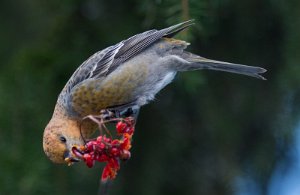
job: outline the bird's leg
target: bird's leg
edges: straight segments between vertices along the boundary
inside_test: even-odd
[[[112,137],[112,135],[108,129],[105,124],[105,122],[102,122],[101,126],[102,124],[101,128],[102,127],[106,132],[110,137],[111,139]]]
[[[101,110],[99,115],[89,115],[83,118],[82,120],[88,119],[94,122],[98,125],[99,129],[101,135],[103,135],[103,129],[112,139],[112,135],[109,130],[106,126],[106,123],[115,123],[121,121],[123,121],[123,118],[133,117],[134,119],[135,120],[136,120],[139,112],[139,108],[137,107],[130,107],[122,110],[114,109],[116,110],[109,109],[105,109]]]
[[[81,120],[83,121],[87,119],[89,119],[97,124],[99,128],[101,134],[103,134],[102,128],[103,120],[101,117],[101,115],[89,115],[85,117]]]
[[[112,137],[111,133],[110,132],[107,128],[105,124],[106,123],[114,121],[118,121],[120,119],[116,118],[115,117],[115,113],[112,111],[105,109],[104,109],[100,111],[100,115],[89,115],[83,118],[82,120],[89,119],[97,124],[99,128],[101,136],[102,134],[103,136],[103,128],[107,134],[111,137]]]
[[[100,111],[100,115],[99,116],[101,119],[101,125],[100,129],[101,128],[101,126],[112,139],[112,134],[110,132],[107,128],[105,124],[105,123],[114,121],[115,120],[119,120],[117,119],[116,118],[116,114],[114,112],[107,109],[104,109]]]
[[[99,125],[101,125],[101,117],[100,119],[99,115],[89,115],[85,117],[82,119],[82,121],[86,119],[90,119],[91,120]]]

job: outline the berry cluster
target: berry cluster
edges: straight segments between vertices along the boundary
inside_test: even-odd
[[[133,117],[128,117],[124,119],[119,119],[119,121],[116,125],[116,129],[117,133],[120,137],[120,139],[114,139],[106,137],[106,135],[101,135],[94,139],[88,142],[84,146],[76,147],[74,146],[72,149],[73,154],[77,157],[83,160],[89,168],[93,167],[96,161],[101,162],[105,162],[107,163],[103,170],[101,180],[105,181],[108,179],[115,179],[117,172],[120,168],[120,160],[126,161],[130,158],[131,154],[130,152],[132,136],[134,132],[134,127],[135,123]]]

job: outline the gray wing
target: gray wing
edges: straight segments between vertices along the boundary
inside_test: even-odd
[[[127,60],[135,56],[144,50],[163,37],[172,37],[179,32],[192,25],[193,25],[193,20],[191,20],[160,30],[150,30],[140,34],[138,34],[120,42],[117,44],[109,47],[94,54],[88,59],[76,70],[67,84],[67,91],[70,92],[73,87],[85,80],[91,78],[98,78],[105,77]]]

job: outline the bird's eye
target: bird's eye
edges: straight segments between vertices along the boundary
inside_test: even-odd
[[[59,138],[61,142],[66,143],[67,140],[66,139],[64,136],[60,136]]]

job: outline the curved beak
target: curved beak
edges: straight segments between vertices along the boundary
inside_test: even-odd
[[[79,162],[81,160],[75,156],[72,151],[66,150],[68,151],[65,151],[64,155],[64,159],[65,161],[68,165],[69,166],[75,163],[75,162]]]

